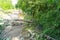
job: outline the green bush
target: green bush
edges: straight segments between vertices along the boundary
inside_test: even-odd
[[[4,9],[5,10],[13,8],[12,5],[11,0],[0,0],[0,8]]]
[[[29,20],[33,20],[35,24],[34,26],[38,25],[38,24],[40,25],[40,24],[44,26],[42,27],[43,29],[42,29],[42,32],[43,34],[47,34],[52,37],[55,38],[55,39],[60,40],[60,36],[59,36],[60,35],[60,32],[59,32],[60,29],[59,28],[60,28],[59,24],[60,25],[60,1],[59,0],[19,0],[16,6],[18,8],[22,9],[24,12],[26,12],[27,15],[26,18],[27,18],[28,15],[28,19],[27,20],[29,19]],[[41,26],[38,26],[41,27]],[[50,33],[50,32],[52,32]],[[59,29],[59,30],[58,29]],[[58,33],[57,33],[58,32]]]

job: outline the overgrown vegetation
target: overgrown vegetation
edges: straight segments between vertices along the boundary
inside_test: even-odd
[[[40,28],[42,32],[41,33],[42,35],[44,35],[46,34],[48,35],[56,40],[60,40],[60,33],[59,30],[60,30],[60,1],[59,0],[19,0],[16,6],[16,7],[22,9],[24,12],[26,12],[27,16],[25,17],[27,20],[30,20],[34,22],[32,23],[33,25],[27,29],[31,28],[32,27],[36,28],[37,27],[39,28],[39,32],[37,32],[38,33],[40,32]],[[48,40],[49,38],[46,37],[46,39],[44,39],[44,36],[43,39],[40,38],[38,40]],[[29,16],[27,17],[27,16]],[[42,25],[42,26],[41,25]],[[37,30],[36,30],[37,31]]]
[[[13,8],[11,1],[12,0],[0,0],[0,8],[1,8],[5,10]]]

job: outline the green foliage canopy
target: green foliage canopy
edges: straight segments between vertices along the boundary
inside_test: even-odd
[[[60,20],[59,16],[60,18],[60,12],[58,8],[59,5],[57,4],[59,4],[58,1],[59,0],[55,1],[57,0],[48,0],[50,1],[44,0],[46,1],[42,0],[43,1],[39,0],[19,0],[19,1],[16,7],[18,7],[25,11],[30,17],[31,15],[33,20],[34,18],[35,22],[39,22],[39,23],[44,25],[45,26],[51,26],[49,27],[53,26],[57,26],[60,22],[59,20]]]
[[[3,10],[7,9],[11,9],[12,7],[12,5],[11,0],[0,0],[0,8],[5,9]]]
[[[41,24],[43,25],[43,32],[44,34],[46,33],[49,34],[50,36],[51,36],[51,33],[52,33],[52,38],[53,36],[56,36],[56,38],[57,40],[60,40],[60,38],[59,38],[60,36],[58,36],[60,32],[57,33],[58,30],[57,29],[60,28],[59,24],[60,25],[60,3],[59,3],[60,1],[59,0],[19,0],[16,6],[18,8],[22,9],[24,11],[27,13],[28,17],[32,17],[27,19],[32,19],[34,21],[34,23],[36,23],[36,25]],[[49,32],[51,32],[50,35]],[[56,35],[56,34],[58,34]],[[39,27],[40,27],[40,26]],[[54,30],[53,29],[54,29]],[[56,31],[56,32],[55,32]],[[52,32],[53,32],[53,33]],[[56,34],[55,33],[56,33]],[[54,35],[55,34],[55,35]]]

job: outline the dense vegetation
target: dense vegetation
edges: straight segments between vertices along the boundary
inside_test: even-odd
[[[59,4],[60,1],[58,0],[19,0],[16,6],[18,8],[22,9],[26,14],[26,15],[25,19],[33,21],[32,25],[33,24],[31,27],[28,28],[30,28],[33,27],[31,28],[35,27],[33,28],[38,27],[39,31],[39,32],[36,33],[42,32],[41,33],[42,35],[46,34],[53,38],[57,40],[60,40],[60,30],[59,32],[60,28],[60,2]],[[39,39],[44,40],[48,40],[43,37],[43,39],[39,38],[35,40],[41,40]],[[27,18],[27,16],[28,16],[28,17]],[[37,31],[37,30],[36,29],[36,31]],[[40,30],[41,30],[41,31],[40,32]]]
[[[11,0],[0,0],[0,8],[5,9],[3,10],[10,9],[12,8],[12,5]]]

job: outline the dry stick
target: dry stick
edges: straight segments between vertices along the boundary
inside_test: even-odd
[[[44,35],[44,37],[48,40],[57,40],[47,35]]]

